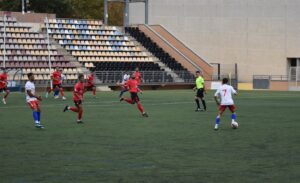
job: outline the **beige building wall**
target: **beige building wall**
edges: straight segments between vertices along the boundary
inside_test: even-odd
[[[240,82],[247,82],[252,81],[252,75],[268,74],[273,75],[286,75],[288,66],[287,57],[300,57],[300,0],[149,0],[150,5],[149,10],[149,24],[160,24],[166,27],[172,33],[186,44],[197,53],[211,63],[221,63],[225,64],[238,63]],[[144,5],[141,3],[130,4],[130,23],[135,24],[144,22]]]

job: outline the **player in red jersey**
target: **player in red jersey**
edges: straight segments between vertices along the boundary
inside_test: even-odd
[[[7,79],[8,77],[6,69],[5,71],[4,69],[2,74],[0,74],[0,92],[4,92],[5,94],[2,100],[4,105],[5,103],[6,105],[6,100],[10,92],[7,87]]]
[[[78,113],[77,123],[83,123],[82,120],[83,110],[82,106],[84,91],[85,91],[84,80],[84,76],[83,74],[79,74],[78,79],[79,81],[75,84],[73,94],[73,99],[75,106],[76,107],[72,107],[66,106],[65,107],[63,111],[63,112],[67,112],[65,111],[70,110],[74,112]]]
[[[63,100],[67,100],[66,99],[64,95],[64,91],[62,87],[62,74],[59,68],[57,66],[56,71],[53,72],[51,76],[52,82],[52,89],[50,88],[46,94],[46,98],[48,98],[48,95],[54,90],[59,90],[61,94]],[[58,96],[57,96],[54,98],[58,98]]]
[[[144,110],[140,102],[140,100],[138,96],[138,92],[142,92],[141,91],[138,87],[138,82],[135,77],[135,74],[132,74],[131,78],[124,84],[124,87],[128,89],[131,95],[131,99],[125,98],[121,98],[120,101],[124,101],[123,100],[129,103],[130,104],[134,104],[136,103],[139,110],[142,114],[142,116],[147,117],[148,117],[148,115]]]
[[[92,90],[93,96],[96,97],[96,87],[94,83],[94,74],[96,73],[93,72],[89,75],[88,76],[86,85],[86,89],[88,89]]]
[[[141,83],[141,74],[138,67],[136,67],[135,72],[133,74],[138,83],[139,86]]]

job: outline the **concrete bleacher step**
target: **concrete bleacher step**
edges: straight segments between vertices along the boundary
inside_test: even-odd
[[[134,44],[134,45],[140,48],[142,52],[145,52],[147,56],[153,56],[153,54],[147,50],[144,46],[133,37],[129,34],[127,33],[124,35],[127,36],[131,42],[132,41]]]
[[[155,62],[160,66],[160,68],[165,70],[167,73],[167,74],[171,75],[172,79],[173,78],[175,82],[184,82],[184,79],[181,78],[174,72],[162,62],[158,60],[158,61]]]

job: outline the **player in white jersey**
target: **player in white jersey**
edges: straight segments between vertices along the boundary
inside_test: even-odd
[[[219,107],[218,115],[216,119],[215,128],[213,129],[218,130],[219,125],[221,116],[226,109],[228,107],[232,114],[231,116],[232,122],[235,122],[236,118],[235,108],[233,99],[232,98],[232,94],[237,95],[237,93],[235,89],[232,86],[228,85],[228,79],[226,78],[225,77],[222,81],[222,85],[216,92],[214,96],[216,102]],[[221,102],[218,101],[219,97],[221,100]]]
[[[121,82],[122,86],[129,80],[130,76],[126,71],[123,77],[122,84]],[[123,94],[129,90],[125,87],[122,87],[122,89],[119,95],[119,98],[122,98]]]
[[[41,96],[37,96],[35,92],[34,76],[33,73],[28,73],[27,76],[28,76],[28,80],[25,85],[26,101],[28,105],[29,105],[33,112],[33,116],[35,124],[35,127],[40,129],[44,128],[42,124],[41,126],[40,119],[40,115],[41,111],[39,101],[43,100],[42,99]]]

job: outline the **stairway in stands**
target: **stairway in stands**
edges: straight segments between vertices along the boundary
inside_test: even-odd
[[[200,70],[203,72],[204,78],[210,80],[213,70],[212,66],[190,49],[173,35],[161,26],[159,25],[152,26],[144,25],[140,25],[138,26],[126,27],[125,29],[127,33],[128,33],[137,40],[154,55],[163,63],[173,70],[176,73],[187,82],[194,80],[193,76],[191,76],[195,71]],[[186,73],[181,73],[182,69],[184,71],[189,71]],[[187,74],[189,72],[192,74]]]

